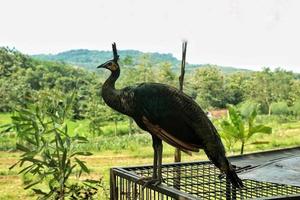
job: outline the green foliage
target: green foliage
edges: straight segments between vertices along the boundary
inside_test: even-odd
[[[224,100],[225,91],[223,86],[224,84],[224,79],[223,75],[219,69],[215,67],[204,67],[196,70],[196,71],[192,78],[192,82],[191,84],[192,88],[196,91],[197,95],[196,101],[205,109],[209,107],[225,107],[226,104]]]
[[[271,104],[271,108],[272,114],[279,115],[288,115],[290,113],[289,108],[286,102],[275,102]]]
[[[246,95],[246,99],[257,102],[261,107],[263,113],[271,115],[272,111],[272,107],[271,104],[275,102],[288,101],[293,104],[295,98],[290,92],[292,89],[292,83],[295,78],[295,74],[278,68],[273,73],[269,68],[265,68],[262,72],[257,72],[253,73],[246,85]]]
[[[72,103],[70,111],[66,117],[74,127],[75,133],[84,129],[84,135],[91,137],[109,136],[113,135],[118,136],[133,133],[134,127],[128,117],[118,114],[107,107],[101,98],[101,86],[109,72],[93,72],[72,66],[66,63],[76,64],[76,66],[83,66],[87,64],[93,68],[111,57],[111,51],[102,52],[83,50],[75,50],[56,55],[36,56],[42,60],[37,60],[22,54],[14,49],[0,48],[0,112],[12,112],[14,108],[21,109],[29,109],[32,104],[44,104],[43,109],[50,113],[52,101],[46,97],[50,94],[55,94],[57,98],[61,98],[72,90],[76,90],[76,94]],[[281,69],[271,70],[267,68],[262,71],[254,72],[246,71],[234,73],[224,73],[222,68],[214,65],[187,65],[187,70],[184,87],[184,91],[197,101],[203,109],[218,108],[224,108],[228,104],[239,105],[240,114],[244,117],[249,115],[254,107],[258,106],[257,112],[264,114],[277,114],[276,102],[286,102],[289,112],[293,116],[270,116],[271,121],[285,122],[299,118],[299,107],[297,103],[300,99],[300,88],[299,75]],[[126,51],[120,51],[120,61],[122,73],[116,87],[120,88],[144,81],[150,81],[164,83],[178,87],[179,66],[180,62],[169,54],[143,53],[136,51]],[[13,133],[7,133],[0,138],[1,148],[6,149],[12,148],[11,138],[14,137]],[[45,59],[50,61],[40,61]],[[281,113],[286,111],[281,109]],[[78,126],[73,124],[78,122]]]
[[[300,100],[298,101],[296,101],[293,106],[292,105],[290,109],[292,114],[298,117],[300,117]]]
[[[226,76],[225,77],[225,82],[223,87],[225,88],[225,94],[224,96],[226,104],[231,104],[236,105],[242,102],[244,99],[246,95],[245,94],[245,87],[246,83],[249,78],[249,75],[245,73],[241,72],[238,72],[230,74]]]
[[[69,136],[68,126],[65,122],[71,107],[75,92],[62,99],[55,96],[48,96],[42,101],[34,105],[27,109],[18,109],[12,119],[19,140],[15,147],[23,153],[20,160],[11,167],[12,168],[18,165],[22,168],[19,174],[30,174],[34,177],[26,182],[25,189],[31,188],[34,193],[40,196],[40,199],[47,199],[49,198],[62,199],[73,194],[74,185],[68,181],[73,172],[78,169],[78,178],[82,172],[89,173],[89,170],[85,164],[78,156],[88,156],[92,154],[88,152],[82,152],[77,150],[77,145],[89,142],[86,138],[79,135]],[[49,188],[46,190],[37,189],[35,185],[46,184]]]
[[[272,128],[261,124],[255,124],[255,119],[257,115],[257,111],[256,108],[251,111],[248,115],[243,118],[239,110],[232,106],[229,106],[229,118],[227,119],[222,120],[220,124],[221,130],[221,137],[224,138],[225,142],[227,143],[227,147],[230,149],[235,142],[240,141],[241,143],[241,149],[240,153],[243,154],[244,148],[244,146],[251,137],[255,134],[259,133],[268,134],[272,133]]]
[[[164,83],[170,85],[177,86],[178,84],[178,82],[176,78],[175,74],[172,70],[172,64],[168,62],[164,62],[160,64],[158,75],[158,82]]]
[[[1,48],[0,52],[2,76],[0,76],[0,112],[11,112],[14,107],[24,107],[38,100],[35,96],[41,90],[47,90],[51,91],[54,89],[66,93],[76,88],[77,94],[72,106],[72,119],[91,119],[91,130],[95,136],[101,134],[101,126],[109,120],[108,116],[95,117],[101,112],[109,113],[103,101],[100,100],[101,84],[108,74],[107,72],[95,73],[70,66],[64,63],[78,64],[88,62],[93,63],[93,68],[105,60],[111,58],[111,51],[102,52],[83,50],[77,50],[66,52],[58,55],[36,56],[42,59],[52,60],[52,62],[36,60],[22,54],[15,50],[5,48]],[[289,107],[300,99],[300,85],[296,75],[290,72],[279,69],[272,71],[266,67],[262,72],[240,72],[227,74],[223,73],[221,69],[213,65],[203,65],[199,67],[195,66],[187,67],[187,73],[184,90],[194,98],[204,109],[213,108],[224,108],[228,104],[236,105],[246,100],[260,105],[260,112],[265,113],[271,113],[271,103],[278,102],[286,101]],[[179,61],[173,62],[170,54],[165,55],[152,53],[145,54],[135,51],[120,51],[122,70],[122,75],[117,83],[117,87],[121,88],[126,86],[145,81],[151,81],[165,83],[178,87],[178,69]],[[65,63],[53,62],[63,60]],[[120,120],[127,120],[127,118],[123,118]]]
[[[295,78],[295,79],[291,81],[291,87],[289,93],[289,97],[288,102],[291,103],[299,102],[300,100],[300,79],[296,77]]]
[[[0,48],[0,77],[4,76],[6,77],[10,76],[15,72],[17,71],[19,66],[23,68],[28,68],[34,66],[34,61],[28,57],[13,49],[5,48],[1,47],[3,48]]]
[[[91,73],[87,73],[82,70],[64,64],[51,62],[45,62],[37,61],[14,50],[0,48],[0,67],[2,71],[2,75],[0,75],[0,112],[11,112],[16,107],[26,107],[27,105],[32,103],[32,99],[36,93],[36,91],[48,89],[57,89],[65,93],[73,90],[78,82],[80,88],[96,84],[91,80],[95,80]]]

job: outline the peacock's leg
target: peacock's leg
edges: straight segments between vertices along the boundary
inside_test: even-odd
[[[157,173],[158,161],[158,148],[159,144],[158,146],[159,140],[158,142],[159,138],[158,140],[154,135],[152,139],[153,143],[152,145],[153,145],[154,156],[153,163],[153,172],[152,177],[153,179],[157,179],[158,175]]]
[[[162,140],[156,137],[157,136],[152,136],[153,142],[154,157],[153,162],[153,172],[152,177],[144,177],[139,179],[138,181],[144,181],[143,188],[150,184],[157,185],[159,185],[162,181],[161,169],[162,167]]]
[[[163,147],[161,139],[157,147],[157,169],[158,167],[157,172],[157,176],[158,182],[155,184],[157,185],[161,183],[163,181],[162,176],[162,157]]]

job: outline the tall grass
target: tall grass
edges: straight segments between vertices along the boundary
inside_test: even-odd
[[[79,149],[87,151],[101,151],[112,150],[117,152],[123,150],[127,149],[126,150],[134,151],[139,148],[137,147],[144,146],[151,146],[152,142],[151,137],[148,136],[150,135],[144,134],[136,134],[132,135],[114,136],[101,136],[90,139],[88,144],[83,144],[78,146]]]

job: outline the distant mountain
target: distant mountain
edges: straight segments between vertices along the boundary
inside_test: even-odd
[[[71,50],[63,52],[56,54],[43,54],[33,55],[31,56],[37,59],[52,61],[58,61],[74,65],[85,68],[89,70],[95,70],[98,65],[112,58],[112,54],[111,51],[104,51],[81,49],[77,49],[75,50]],[[119,56],[120,54],[121,61],[125,62],[126,59],[131,61],[133,65],[138,64],[140,60],[144,57],[148,57],[153,65],[163,62],[168,62],[172,64],[174,70],[178,70],[181,63],[181,61],[179,60],[170,53],[156,53],[158,52],[150,53],[146,53],[136,50],[118,50]],[[251,71],[249,70],[230,67],[217,66],[225,73],[231,73],[239,71]],[[186,68],[187,72],[199,67],[208,66],[201,64],[188,64],[187,62]]]
[[[63,52],[56,54],[46,54],[32,55],[32,57],[42,60],[59,61],[64,62],[86,68],[91,70],[95,70],[96,66],[112,58],[112,51],[101,51],[93,50],[79,49],[77,50],[72,50]],[[155,64],[166,61],[170,62],[173,66],[177,65],[181,62],[175,58],[172,54],[150,53],[144,53],[140,51],[134,50],[118,50],[118,54],[119,54],[122,61],[127,57],[130,57],[134,65],[138,63],[142,56],[148,56],[151,62]]]

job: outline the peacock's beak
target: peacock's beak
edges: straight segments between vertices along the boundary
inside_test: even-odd
[[[97,67],[98,68],[105,68],[105,66],[106,65],[102,64]]]

